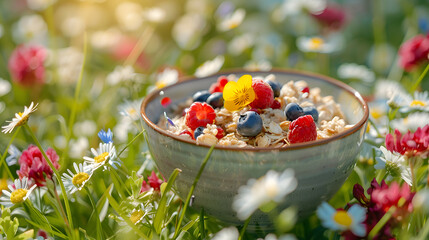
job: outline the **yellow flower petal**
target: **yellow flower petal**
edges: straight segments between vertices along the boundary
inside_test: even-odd
[[[242,78],[241,76],[237,82],[241,87],[247,88],[251,88],[252,84],[252,76],[250,75],[243,75]]]
[[[236,111],[241,109],[242,108],[238,108],[240,107],[233,102],[235,101],[224,101],[224,105],[225,109],[226,109],[231,112]]]
[[[223,97],[225,101],[231,101],[235,98],[236,94],[236,90],[240,87],[237,82],[231,81],[230,81],[224,86],[223,93]]]

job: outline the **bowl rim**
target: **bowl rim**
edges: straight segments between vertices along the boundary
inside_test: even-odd
[[[359,92],[348,85],[338,80],[324,75],[298,70],[277,68],[273,68],[268,71],[264,71],[256,70],[258,71],[247,70],[240,68],[235,68],[219,72],[205,77],[187,76],[179,78],[178,82],[176,83],[154,91],[149,93],[143,100],[141,104],[140,111],[142,118],[148,126],[157,132],[163,135],[184,143],[199,147],[211,148],[211,145],[205,144],[196,144],[195,140],[191,140],[180,137],[165,130],[159,127],[146,116],[145,107],[164,90],[174,87],[185,82],[193,81],[197,81],[211,77],[231,74],[244,73],[254,74],[263,73],[273,74],[280,73],[293,74],[316,78],[334,85],[339,88],[344,90],[351,94],[362,106],[364,113],[362,118],[350,128],[340,133],[328,138],[314,141],[294,144],[282,147],[248,147],[226,146],[216,144],[214,148],[219,150],[240,151],[262,152],[271,151],[288,151],[297,149],[308,148],[320,145],[324,145],[339,139],[344,138],[360,130],[364,126],[368,119],[369,115],[369,110],[368,105]]]

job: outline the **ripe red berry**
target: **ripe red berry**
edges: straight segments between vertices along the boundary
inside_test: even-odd
[[[280,109],[281,108],[281,104],[278,100],[274,100],[271,106],[272,109]]]
[[[300,91],[303,93],[308,93],[309,95],[310,90],[308,86],[306,87],[305,87]]]
[[[263,109],[271,107],[272,104],[274,100],[274,94],[272,89],[269,84],[260,79],[254,79],[252,83],[252,87],[255,92],[255,100],[249,105],[253,108],[258,108]]]
[[[211,106],[206,103],[196,102],[194,102],[189,108],[185,116],[185,124],[190,128],[193,130],[201,126],[205,128],[207,124],[213,124],[215,120],[216,116],[216,114],[214,110]]]
[[[217,80],[217,82],[212,84],[209,89],[210,94],[211,93],[218,92],[223,92],[224,87],[228,82],[228,80],[226,76],[220,76]]]
[[[218,133],[216,134],[216,138],[220,139],[224,137],[225,136],[225,132],[224,131],[221,127],[217,127]]]
[[[193,135],[190,131],[185,129],[186,130],[184,130],[178,135],[188,135],[192,138],[190,139],[194,139]]]
[[[317,132],[316,125],[311,115],[306,115],[300,117],[290,123],[289,128],[289,132],[288,136],[290,144],[296,143],[300,143],[305,142],[312,141],[316,140],[317,136]]]

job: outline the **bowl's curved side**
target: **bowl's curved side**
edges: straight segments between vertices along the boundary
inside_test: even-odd
[[[203,207],[207,213],[225,222],[236,224],[242,223],[237,218],[231,206],[239,187],[246,184],[248,179],[262,177],[270,168],[280,172],[288,168],[294,169],[298,184],[297,189],[287,197],[281,208],[293,205],[297,205],[301,216],[309,215],[323,200],[327,200],[335,194],[349,175],[355,163],[355,157],[359,150],[363,139],[364,128],[346,138],[334,141],[322,146],[316,146],[310,149],[300,149],[289,151],[258,152],[232,151],[214,149],[194,192],[194,206]],[[192,184],[207,153],[207,149],[194,145],[187,146],[187,143],[178,142],[159,134],[154,130],[147,128],[149,147],[162,174],[167,177],[176,168],[180,168],[182,171],[176,181],[176,187],[180,198],[185,199]],[[269,218],[260,212],[253,216],[253,225],[269,225]]]

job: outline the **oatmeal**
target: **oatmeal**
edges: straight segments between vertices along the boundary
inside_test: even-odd
[[[290,81],[282,86],[276,82],[274,75],[269,75],[263,79],[259,78],[253,78],[249,75],[244,75],[238,79],[233,75],[219,77],[218,81],[212,85],[208,91],[200,91],[196,93],[185,102],[175,107],[178,109],[176,115],[171,119],[163,118],[159,121],[158,125],[170,132],[186,139],[195,140],[197,144],[201,144],[246,147],[283,147],[294,143],[305,142],[328,138],[349,128],[339,105],[332,96],[323,96],[319,88],[309,86],[305,81]]]

